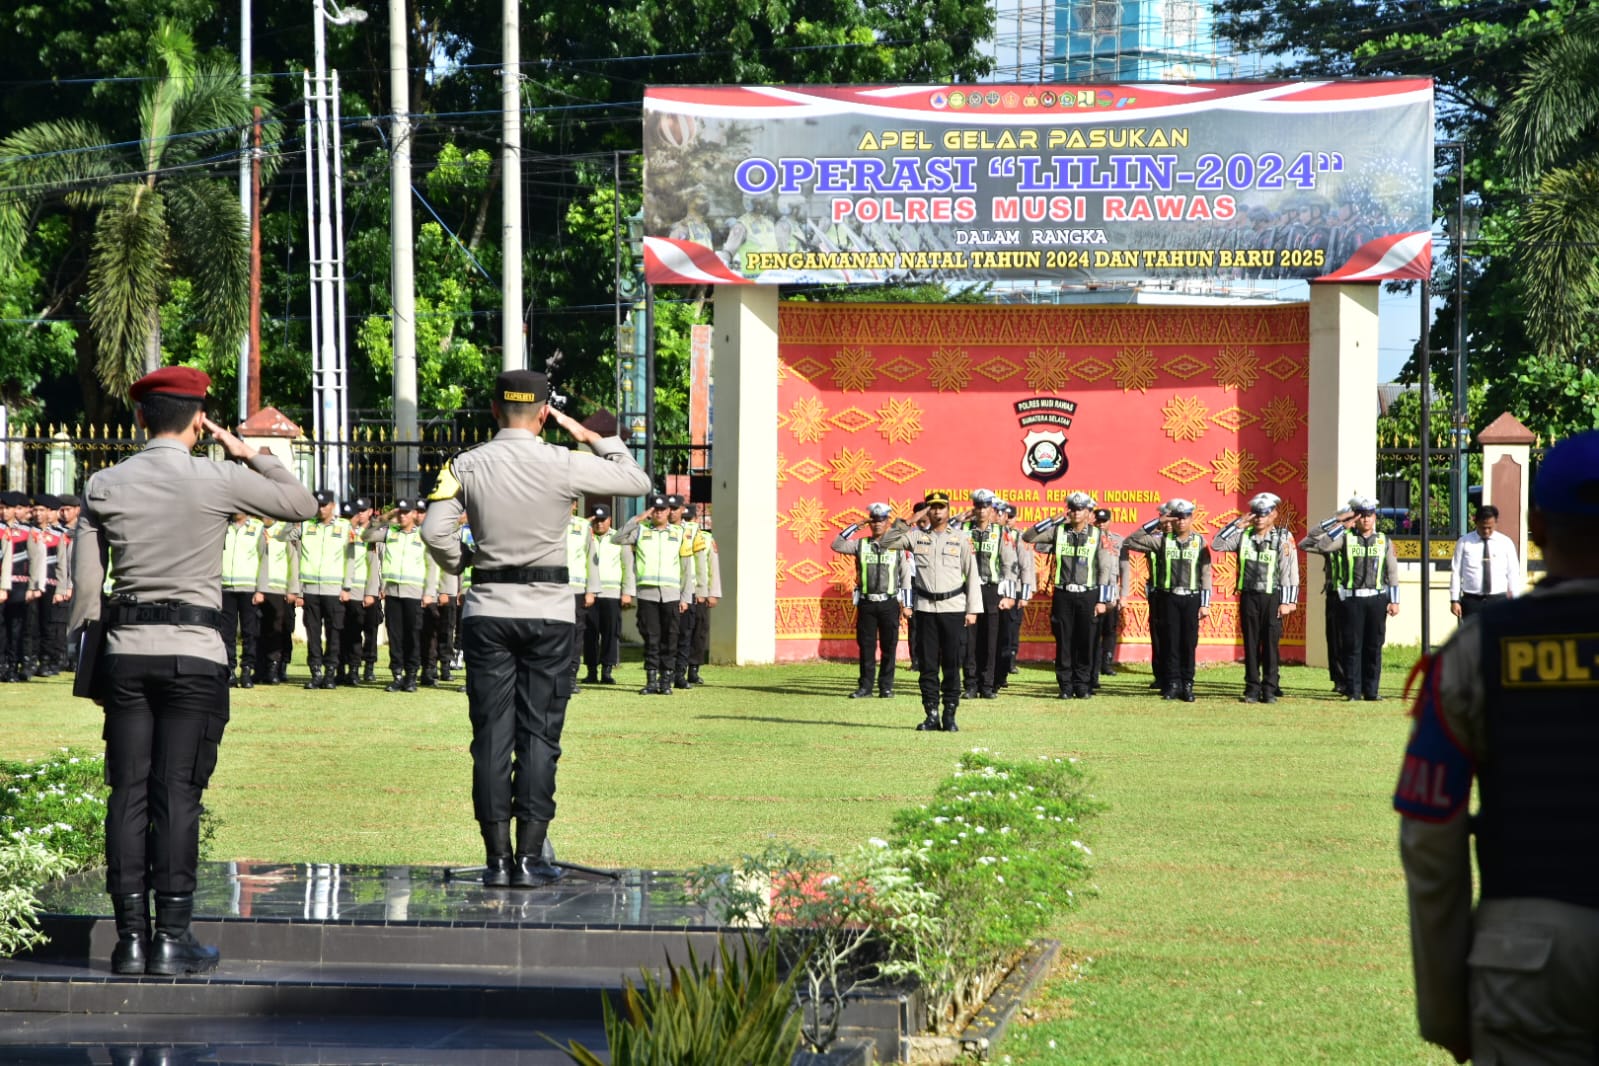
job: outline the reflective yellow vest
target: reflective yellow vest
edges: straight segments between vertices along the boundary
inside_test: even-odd
[[[265,527],[263,522],[255,518],[247,518],[243,523],[229,522],[224,538],[222,579],[224,588],[237,591],[254,590],[258,577],[260,561],[260,543]]]

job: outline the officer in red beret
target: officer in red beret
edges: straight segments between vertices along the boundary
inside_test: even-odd
[[[106,822],[107,880],[118,937],[111,959],[114,973],[169,975],[210,971],[218,964],[218,951],[197,942],[190,929],[196,883],[200,799],[217,761],[218,747],[229,717],[229,685],[221,603],[223,543],[232,514],[244,511],[298,522],[316,514],[316,500],[278,459],[258,451],[206,417],[203,405],[211,380],[191,367],[167,367],[142,377],[130,390],[138,423],[149,435],[144,449],[88,479],[73,559],[73,585],[98,590],[104,581],[107,546],[117,545],[111,594],[76,596],[72,601],[72,630],[97,621],[105,634],[96,664],[82,663],[94,700],[104,708],[107,774],[111,788]],[[207,432],[233,462],[217,462],[191,454]],[[150,933],[149,899],[154,892],[154,933]]]

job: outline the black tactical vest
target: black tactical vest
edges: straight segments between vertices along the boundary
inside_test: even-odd
[[[1493,605],[1481,613],[1488,761],[1479,767],[1480,809],[1474,821],[1483,898],[1546,898],[1599,909],[1599,788],[1594,784],[1599,755],[1599,605],[1593,596],[1535,596]]]

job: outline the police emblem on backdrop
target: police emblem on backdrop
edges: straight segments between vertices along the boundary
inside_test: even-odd
[[[1066,438],[1062,431],[1035,430],[1028,433],[1023,442],[1024,453],[1021,462],[1021,468],[1024,475],[1041,483],[1050,481],[1065,475],[1069,464],[1065,450]]]

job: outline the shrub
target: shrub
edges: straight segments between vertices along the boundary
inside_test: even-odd
[[[646,970],[641,988],[626,980],[620,1009],[605,1000],[604,1020],[611,1066],[789,1066],[799,1042],[799,1018],[792,1012],[793,978],[780,977],[779,953],[774,944],[757,945],[745,937],[742,954],[730,950],[725,939],[719,941],[720,972],[709,962],[701,964],[690,947],[688,964],[667,963],[671,980],[666,984]],[[571,1060],[581,1066],[602,1066],[602,1059],[574,1040],[564,1049]]]
[[[987,997],[1028,941],[1077,901],[1089,874],[1091,854],[1083,823],[1099,808],[1075,759],[1041,756],[1029,761],[1007,761],[979,748],[960,757],[953,774],[938,786],[931,803],[895,814],[889,840],[875,840],[845,859],[773,845],[733,867],[703,867],[689,877],[690,892],[733,925],[764,925],[785,962],[805,977],[800,1004],[806,1042],[823,1051],[836,1035],[838,1015],[851,993],[882,979],[915,981],[928,999],[932,1029],[942,1031]]]
[[[36,841],[0,841],[0,958],[4,958],[42,942],[44,937],[35,924],[35,914],[39,905],[34,893],[38,884],[67,872],[69,865],[62,857]]]
[[[69,869],[99,864],[104,857],[104,826],[108,789],[104,781],[104,755],[63,748],[58,755],[37,763],[0,761],[0,841],[38,843],[65,858]]]

